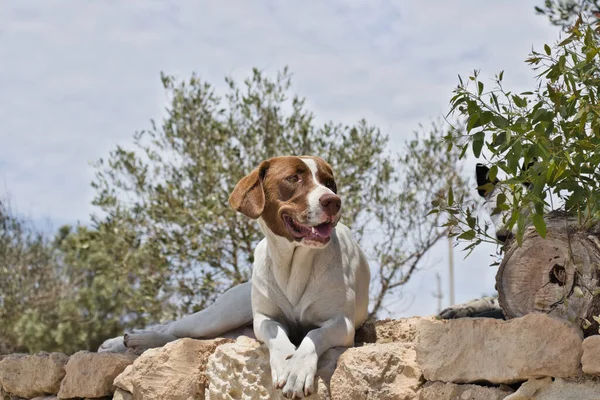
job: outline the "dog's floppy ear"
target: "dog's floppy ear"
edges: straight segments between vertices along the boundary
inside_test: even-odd
[[[253,219],[259,218],[263,212],[265,204],[265,195],[263,185],[263,180],[270,161],[263,161],[258,168],[254,169],[251,173],[240,180],[235,187],[229,198],[230,205],[236,210]]]
[[[484,197],[491,192],[489,185],[494,186],[499,182],[498,178],[494,179],[494,182],[490,181],[488,175],[489,171],[488,167],[482,164],[478,163],[476,166],[476,174],[477,184],[478,188],[477,189],[480,196]]]

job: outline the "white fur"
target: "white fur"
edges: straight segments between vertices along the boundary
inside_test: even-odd
[[[355,329],[362,325],[367,316],[368,294],[370,271],[365,256],[352,238],[349,229],[340,223],[333,232],[329,245],[323,249],[317,249],[292,243],[270,231],[263,222],[261,226],[266,237],[256,248],[253,277],[252,303],[254,322],[254,331],[257,338],[269,347],[273,384],[283,388],[284,395],[300,397],[311,392],[318,359],[327,349],[337,346],[352,346]],[[288,336],[299,336],[306,335],[296,350]]]
[[[506,232],[506,225],[510,217],[510,213],[506,211],[502,211],[494,214],[493,212],[497,207],[497,199],[500,194],[504,194],[506,197],[506,204],[512,204],[513,199],[511,191],[508,187],[500,184],[497,184],[488,196],[485,197],[484,207],[490,218],[496,230],[497,234],[501,234]],[[516,225],[513,229],[514,233],[516,233]]]
[[[302,161],[308,166],[311,171],[314,183],[316,184],[315,188],[310,191],[307,197],[309,208],[308,216],[306,224],[314,226],[324,222],[324,217],[325,215],[321,206],[320,201],[321,197],[326,194],[334,194],[334,192],[319,182],[317,177],[318,169],[316,161],[311,158],[301,158]]]
[[[339,223],[332,233],[330,241],[326,246],[300,242],[292,242],[272,232],[260,217],[259,224],[265,237],[256,247],[252,281],[235,287],[226,292],[208,308],[168,324],[126,334],[124,341],[127,346],[141,349],[162,344],[183,337],[204,338],[220,336],[253,320],[255,337],[266,344],[269,350],[273,384],[283,388],[284,395],[290,397],[301,397],[312,393],[318,358],[330,347],[353,345],[355,329],[362,325],[368,314],[370,271],[366,258],[346,226]],[[315,175],[315,181],[319,186],[310,193],[309,202],[313,218],[322,218],[322,210],[318,201],[321,195],[332,191],[317,182]],[[116,338],[105,342],[98,351],[120,351],[123,342]],[[316,162],[310,158],[303,160],[316,176]],[[297,349],[290,338],[303,338]]]
[[[506,185],[500,184],[496,184],[493,190],[485,198],[484,209],[487,212],[496,231],[496,235],[498,238],[507,236],[508,232],[507,226],[511,215],[511,210],[498,212],[494,213],[497,207],[497,199],[500,194],[504,194],[506,198],[505,204],[512,206],[514,200],[511,189]],[[517,224],[514,224],[511,230],[512,235],[516,235],[518,229]],[[526,207],[520,211],[526,215],[531,212],[531,207]],[[528,190],[525,186],[523,190]]]

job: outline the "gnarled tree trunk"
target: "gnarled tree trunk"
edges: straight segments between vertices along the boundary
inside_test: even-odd
[[[576,220],[563,212],[552,212],[546,217],[547,231],[546,238],[541,238],[532,226],[526,229],[521,248],[514,240],[506,244],[506,252],[496,277],[496,288],[499,294],[499,302],[507,319],[519,317],[532,312],[543,312],[569,321],[581,328],[586,336],[598,333],[598,325],[592,317],[600,314],[600,295],[593,295],[600,286],[600,224],[584,232],[576,228]],[[587,326],[586,320],[590,322],[592,326]]]

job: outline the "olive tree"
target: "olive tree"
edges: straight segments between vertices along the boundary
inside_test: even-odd
[[[465,183],[461,178],[459,165],[460,147],[448,152],[441,138],[459,135],[436,126],[420,130],[411,140],[393,145],[377,128],[360,119],[353,127],[331,122],[317,125],[303,98],[290,94],[291,76],[286,69],[271,78],[256,70],[242,83],[226,78],[226,89],[220,96],[213,86],[194,75],[184,81],[162,74],[162,81],[168,100],[164,119],[150,122],[148,129],[135,133],[130,146],[117,146],[96,165],[94,182],[96,211],[89,226],[63,226],[53,235],[44,234],[0,202],[0,351],[60,351],[71,353],[82,349],[95,350],[101,342],[126,330],[173,318],[202,309],[224,290],[250,278],[254,246],[262,238],[256,223],[230,209],[227,198],[239,179],[268,157],[290,154],[323,156],[333,166],[343,205],[342,223],[348,224],[369,258],[373,270],[371,319],[394,302],[395,293],[421,266],[424,254],[447,234],[445,215],[430,212],[430,202],[439,200],[451,186],[457,197],[465,196]]]
[[[386,295],[407,281],[418,266],[423,254],[446,234],[437,214],[428,214],[430,203],[449,182],[462,184],[457,169],[458,152],[446,153],[434,138],[446,135],[437,128],[410,141],[405,149],[390,149],[388,137],[362,119],[352,126],[329,122],[317,127],[314,121],[314,114],[306,109],[304,98],[290,94],[291,76],[286,68],[271,79],[256,69],[242,84],[226,78],[227,92],[219,96],[213,86],[194,75],[186,81],[162,74],[162,82],[169,98],[166,116],[161,122],[151,121],[149,129],[136,133],[131,148],[117,146],[106,160],[99,160],[94,186],[98,192],[94,202],[103,212],[96,220],[107,217],[116,220],[125,220],[134,227],[141,240],[159,246],[172,274],[164,284],[174,294],[179,314],[200,310],[226,289],[250,278],[254,247],[261,236],[256,223],[230,209],[227,199],[238,180],[265,159],[280,155],[319,155],[333,166],[343,204],[343,222],[350,227],[369,255],[374,271],[372,317],[380,310]]]
[[[535,6],[536,13],[547,16],[550,22],[554,25],[562,27],[564,30],[568,30],[576,21],[579,15],[583,16],[584,19],[592,21],[597,20],[600,13],[600,2],[597,0],[545,0],[542,6]]]

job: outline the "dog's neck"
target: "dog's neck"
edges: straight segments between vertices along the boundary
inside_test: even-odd
[[[284,269],[290,269],[291,267],[295,251],[300,245],[296,242],[275,234],[267,225],[263,219],[259,218],[258,222],[262,232],[266,238],[269,256],[278,267]]]
[[[290,290],[303,292],[313,269],[314,257],[321,249],[304,246],[295,241],[291,242],[286,238],[277,235],[271,231],[263,220],[259,217],[259,225],[266,238],[267,250],[267,256],[272,262],[272,272],[278,284],[284,291],[292,303],[297,293],[287,292]]]

